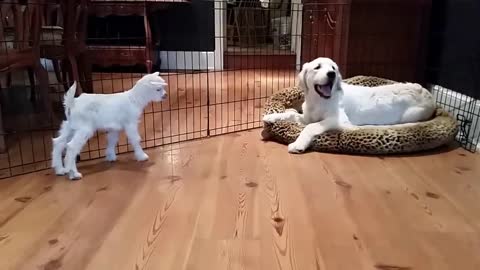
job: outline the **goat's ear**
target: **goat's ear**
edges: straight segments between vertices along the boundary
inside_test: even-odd
[[[151,81],[150,80],[150,84],[154,85],[155,86],[166,86],[169,85],[165,82]]]

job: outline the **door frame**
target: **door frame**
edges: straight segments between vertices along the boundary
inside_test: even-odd
[[[296,59],[296,70],[300,72],[301,66],[302,40],[303,13],[302,0],[291,0],[291,18],[292,23],[291,32],[291,51],[295,53]]]
[[[227,31],[227,11],[226,13],[227,5],[227,0],[221,1],[214,1],[214,37],[215,41],[214,60],[214,70],[224,70],[224,53],[226,49],[227,39],[226,35]]]
[[[215,8],[214,15],[215,31],[214,70],[224,70],[224,54],[227,48],[226,43],[227,45],[227,0],[215,1],[214,8]],[[291,31],[291,51],[295,53],[296,59],[296,69],[300,71],[302,45],[301,41],[302,27],[303,22],[302,17],[303,9],[302,0],[291,0],[290,7],[291,5],[290,15],[292,24]]]

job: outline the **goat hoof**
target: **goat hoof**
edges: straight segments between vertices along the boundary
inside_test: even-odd
[[[105,161],[111,162],[115,162],[117,159],[116,155],[107,155],[105,159],[107,160]]]
[[[55,174],[58,176],[63,176],[68,172],[64,169],[66,168],[54,168]]]
[[[149,157],[146,153],[141,153],[143,154],[136,155],[136,160],[139,161],[146,161],[150,158]]]
[[[69,179],[74,181],[76,180],[80,180],[82,178],[82,174],[78,172],[71,172],[69,175]]]

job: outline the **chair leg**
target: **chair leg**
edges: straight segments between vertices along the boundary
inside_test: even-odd
[[[70,67],[69,63],[67,59],[62,59],[60,65],[61,63],[61,69],[63,81],[65,91],[67,91],[71,82],[71,72],[69,72],[70,68]]]
[[[87,53],[82,53],[79,57],[78,66],[79,64],[79,71],[81,78],[81,80],[83,83],[82,87],[84,92],[89,93],[93,93],[93,84],[92,77],[91,64],[88,58],[88,57]]]
[[[1,106],[1,99],[0,101],[0,153],[5,153],[7,149],[6,144],[5,138],[5,134],[3,126],[3,115],[1,112],[2,111]],[[0,85],[0,91],[2,88],[0,83]]]
[[[61,84],[62,84],[65,89],[65,91],[68,90],[67,84],[64,82],[65,76],[62,76],[60,67],[59,60],[53,59],[52,61],[51,59],[54,70],[55,75],[58,83]]]
[[[36,100],[35,85],[35,77],[34,70],[32,68],[28,68],[27,71],[29,79],[30,87],[30,95],[31,93],[30,99],[32,102]]]
[[[11,87],[12,79],[12,74],[11,72],[7,72],[6,77],[6,88],[10,88]]]
[[[39,82],[39,89],[41,92],[41,98],[42,100],[47,113],[47,119],[49,124],[51,124],[53,119],[53,111],[51,102],[49,94],[49,88],[48,73],[45,69],[41,64],[40,61],[35,67],[34,71],[35,73],[36,78]]]
[[[72,78],[73,76],[73,81],[76,81],[77,83],[77,89],[76,94],[77,96],[81,94],[83,91],[82,87],[82,83],[80,81],[79,71],[76,57],[72,55],[71,54],[68,58],[70,63]]]
[[[3,117],[0,113],[0,153],[5,153],[7,149],[6,144],[5,136],[6,136],[4,131],[3,124]],[[0,109],[1,111],[1,107],[0,105]]]
[[[147,15],[144,15],[144,24],[146,39],[146,53],[147,59],[146,63],[147,73],[151,73],[152,71],[153,63],[152,46],[151,27]],[[147,10],[146,12],[145,10],[145,14],[148,14]]]

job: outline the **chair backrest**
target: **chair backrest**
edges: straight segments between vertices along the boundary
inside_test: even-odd
[[[64,22],[65,40],[80,41],[85,41],[87,34],[88,8],[87,0],[64,0],[62,2],[64,15],[65,19]]]
[[[10,50],[23,50],[29,48],[38,48],[39,42],[41,22],[40,8],[41,8],[44,0],[28,0],[24,1],[20,0],[6,0],[1,2],[0,3],[0,17],[1,21],[0,26],[0,54],[9,53]]]
[[[64,18],[62,10],[62,0],[47,0],[41,12],[42,17],[41,22],[42,20],[42,26],[56,26],[63,27],[64,22]]]

